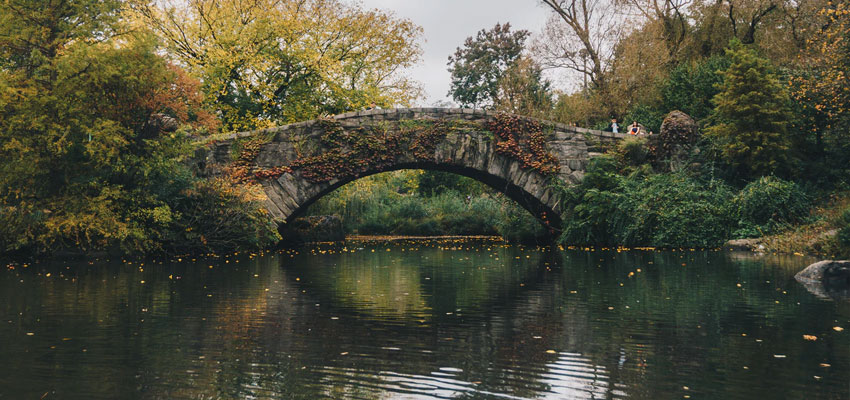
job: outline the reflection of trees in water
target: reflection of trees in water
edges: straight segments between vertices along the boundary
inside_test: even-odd
[[[846,338],[827,337],[825,341],[802,345],[802,334],[829,331],[831,313],[824,313],[823,305],[793,281],[793,274],[806,260],[781,259],[783,269],[743,260],[724,252],[612,252],[566,252],[563,264],[563,286],[576,294],[555,296],[566,310],[587,307],[587,328],[566,331],[569,338],[588,341],[573,344],[585,354],[607,368],[615,385],[623,385],[630,396],[640,398],[665,398],[682,396],[682,386],[696,388],[696,393],[712,398],[751,397],[829,398],[830,394],[811,394],[801,382],[818,373],[822,379],[819,384],[832,387],[832,394],[847,390],[839,374],[828,374],[847,367],[848,360],[834,351]],[[817,366],[821,363],[840,364],[839,369],[827,371]],[[796,361],[788,363],[779,362],[772,354],[781,354]],[[581,273],[570,273],[570,264],[582,269]],[[570,316],[570,323],[583,318]],[[629,278],[639,267],[642,271]]]
[[[211,397],[373,397],[393,391],[436,394],[459,398],[487,397],[484,393],[507,393],[519,397],[650,398],[681,397],[683,385],[709,398],[764,395],[818,398],[819,394],[803,392],[799,377],[811,375],[821,361],[832,365],[831,370],[820,370],[825,397],[846,390],[841,372],[850,369],[847,358],[835,349],[847,348],[847,339],[817,333],[829,330],[835,315],[818,316],[822,303],[792,281],[791,273],[714,252],[583,252],[546,253],[494,248],[490,251],[437,251],[365,253],[300,258],[264,258],[236,265],[239,269],[175,266],[146,268],[142,273],[137,267],[78,269],[71,280],[26,276],[24,285],[10,279],[0,279],[3,316],[25,310],[20,326],[38,329],[27,345],[0,351],[0,357],[22,361],[0,366],[0,376],[10,376],[23,369],[30,378],[14,384],[39,396],[44,385],[57,388],[57,393],[90,393],[95,397],[125,397],[130,391],[152,397],[206,398]],[[803,334],[818,334],[819,341],[799,346]],[[771,354],[784,354],[794,362],[778,363]],[[395,302],[405,292],[414,300]],[[847,319],[846,309],[837,304],[840,316]],[[0,338],[11,334],[4,326]]]

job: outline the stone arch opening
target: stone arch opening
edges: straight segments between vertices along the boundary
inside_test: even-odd
[[[434,163],[402,163],[382,170],[371,170],[359,176],[337,180],[332,184],[317,185],[316,187],[306,189],[304,200],[290,213],[284,222],[289,223],[300,217],[304,216],[308,209],[319,200],[345,185],[366,177],[383,173],[401,170],[412,170],[439,171],[455,174],[469,178],[481,183],[497,192],[502,194],[528,212],[541,226],[549,235],[549,239],[553,239],[560,232],[561,220],[557,213],[548,205],[524,189],[501,177],[487,172],[468,167],[459,167],[450,165]],[[266,191],[273,190],[274,184],[270,184]]]

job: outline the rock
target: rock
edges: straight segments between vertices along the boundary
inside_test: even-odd
[[[681,111],[676,110],[670,112],[663,121],[660,130],[659,134],[650,136],[649,145],[650,151],[657,163],[666,163],[670,170],[677,170],[683,167],[688,154],[692,147],[699,137],[699,126],[693,118]]]
[[[761,239],[757,238],[751,239],[744,239],[730,240],[723,246],[731,250],[751,251],[764,248],[760,243]]]
[[[850,287],[850,261],[840,261],[826,260],[812,264],[794,276],[799,282],[808,282],[828,284],[832,286],[839,286]]]
[[[838,298],[850,298],[850,261],[841,261],[825,260],[810,265],[806,268],[795,275],[795,279],[806,287],[811,292],[819,297]]]
[[[145,126],[144,131],[145,137],[154,137],[161,133],[167,133],[176,131],[180,125],[178,120],[168,115],[160,113],[155,113],[150,116]]]
[[[298,218],[288,224],[284,224],[280,232],[284,242],[288,244],[298,244],[310,242],[322,242],[341,241],[345,239],[345,234],[340,217],[334,215],[329,216],[314,216]]]

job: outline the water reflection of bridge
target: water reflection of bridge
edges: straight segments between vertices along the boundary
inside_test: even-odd
[[[32,271],[14,271],[20,278],[0,280],[0,300],[7,311],[25,310],[20,320],[39,329],[23,346],[0,348],[0,356],[19,362],[0,366],[0,375],[26,370],[18,387],[41,387],[32,383],[46,381],[57,388],[56,393],[88,393],[101,398],[125,397],[127,381],[146,396],[166,398],[249,397],[265,398],[374,397],[403,392],[410,397],[576,398],[679,397],[683,384],[720,364],[742,347],[735,341],[759,337],[780,346],[786,336],[798,342],[807,327],[785,321],[818,322],[804,314],[816,303],[801,287],[798,294],[785,285],[792,275],[754,262],[730,260],[728,254],[708,252],[544,252],[511,248],[405,251],[380,248],[342,255],[284,255],[209,266],[177,264],[165,266],[68,269],[57,266],[49,279]],[[752,384],[776,378],[771,370],[752,370],[753,379],[720,378],[705,385],[703,394],[714,399],[732,393],[751,395],[766,388]],[[754,365],[764,354],[755,351],[736,355],[743,365]],[[805,363],[784,365],[782,374],[808,374]],[[399,306],[392,303],[404,292],[417,298]],[[379,297],[355,290],[357,280]],[[99,379],[110,383],[95,387],[79,387]],[[826,375],[823,384],[843,384]],[[0,334],[17,329],[3,324]],[[760,292],[755,285],[774,285]],[[350,263],[364,263],[363,272]],[[406,311],[420,318],[405,318]],[[774,289],[788,288],[788,295]]]
[[[551,318],[566,311],[552,299],[567,294],[561,281],[560,256],[546,249],[490,247],[488,251],[462,250],[400,252],[400,246],[364,252],[364,257],[350,254],[321,255],[319,265],[285,268],[291,283],[313,295],[321,327],[316,330],[333,332],[327,344],[335,356],[317,372],[322,376],[323,395],[370,396],[382,391],[441,398],[491,397],[502,398],[605,398],[622,396],[624,392],[609,383],[609,368],[580,353],[552,351],[566,346],[580,352],[587,340],[589,309],[566,310],[567,319]],[[357,316],[338,323],[338,315]]]

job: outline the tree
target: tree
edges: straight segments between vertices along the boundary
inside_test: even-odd
[[[734,40],[726,54],[731,60],[731,65],[722,73],[723,82],[720,86],[720,92],[713,98],[716,105],[715,116],[720,123],[707,129],[707,133],[718,140],[722,155],[737,171],[741,177],[754,178],[774,174],[788,175],[792,169],[791,141],[788,135],[790,117],[788,92],[772,71],[768,61],[757,56],[755,51]]]
[[[615,59],[611,64],[607,73],[607,91],[599,93],[604,96],[607,111],[614,115],[621,116],[638,108],[657,107],[661,101],[660,87],[669,73],[669,66],[672,62],[669,48],[664,37],[663,26],[659,20],[646,22],[642,27],[637,27],[628,34],[622,37],[615,46]],[[647,120],[640,120],[642,124]]]
[[[457,102],[463,106],[488,106],[492,105],[500,100],[499,83],[505,72],[521,55],[524,48],[524,43],[529,35],[528,31],[522,30],[511,32],[510,23],[503,24],[497,24],[492,29],[479,31],[475,38],[469,36],[464,43],[464,47],[458,47],[454,55],[449,56],[448,69],[451,74],[451,87],[448,94]]]
[[[792,80],[794,99],[802,105],[804,114],[808,120],[808,128],[815,133],[819,150],[823,150],[825,135],[836,148],[844,148],[850,127],[850,86],[848,82],[850,67],[850,8],[847,4],[839,3],[824,7],[820,13],[824,20],[822,26],[808,43],[808,50],[799,56],[800,69]]]
[[[523,57],[514,62],[504,73],[498,84],[498,96],[494,104],[494,109],[504,112],[527,116],[540,117],[548,117],[553,106],[550,82],[542,77],[542,68],[531,59]]]
[[[606,72],[613,57],[614,45],[621,35],[625,24],[616,14],[613,2],[608,0],[540,0],[553,11],[553,15],[547,23],[542,35],[534,44],[535,53],[542,61],[544,67],[555,68],[564,68],[578,73],[595,89],[605,93],[607,89]]]
[[[721,56],[714,56],[695,63],[683,63],[672,70],[663,84],[661,89],[663,110],[681,110],[698,121],[704,120],[713,112],[714,106],[711,101],[719,91],[724,77],[717,72],[725,70],[729,67],[729,60]]]
[[[139,25],[151,26],[166,43],[169,55],[203,82],[203,89],[211,103],[218,108],[227,129],[246,129],[313,118],[327,114],[334,114],[364,107],[374,101],[382,106],[408,103],[419,96],[420,90],[417,84],[399,72],[415,64],[422,52],[417,42],[422,29],[411,22],[378,10],[364,10],[357,4],[350,4],[337,0],[196,0],[186,1],[148,1],[134,6]]]
[[[39,2],[22,0],[0,2],[0,40],[4,61],[0,63],[0,173],[0,253],[22,251],[37,253],[63,249],[98,250],[113,249],[134,252],[163,251],[195,226],[184,219],[203,214],[206,223],[225,213],[219,205],[231,199],[246,207],[242,216],[251,219],[250,229],[258,228],[261,216],[245,202],[223,189],[202,197],[217,199],[210,206],[196,212],[180,204],[196,203],[195,185],[188,168],[179,161],[184,145],[181,132],[171,131],[179,125],[200,133],[215,129],[216,120],[202,108],[198,82],[157,54],[154,37],[148,33],[130,30],[119,16],[123,11],[119,2],[92,0]],[[193,230],[213,238],[210,231]],[[250,234],[232,241],[239,244]]]
[[[744,44],[754,44],[756,39],[755,35],[764,18],[773,12],[777,11],[782,1],[780,0],[725,0],[721,2],[728,17],[732,30],[733,36],[737,38]]]
[[[667,59],[678,61],[680,50],[690,32],[686,10],[692,4],[694,0],[618,0],[617,3],[627,6],[636,11],[640,18],[646,22],[642,29],[646,26],[654,26],[653,29],[659,31],[658,35],[667,50]]]

